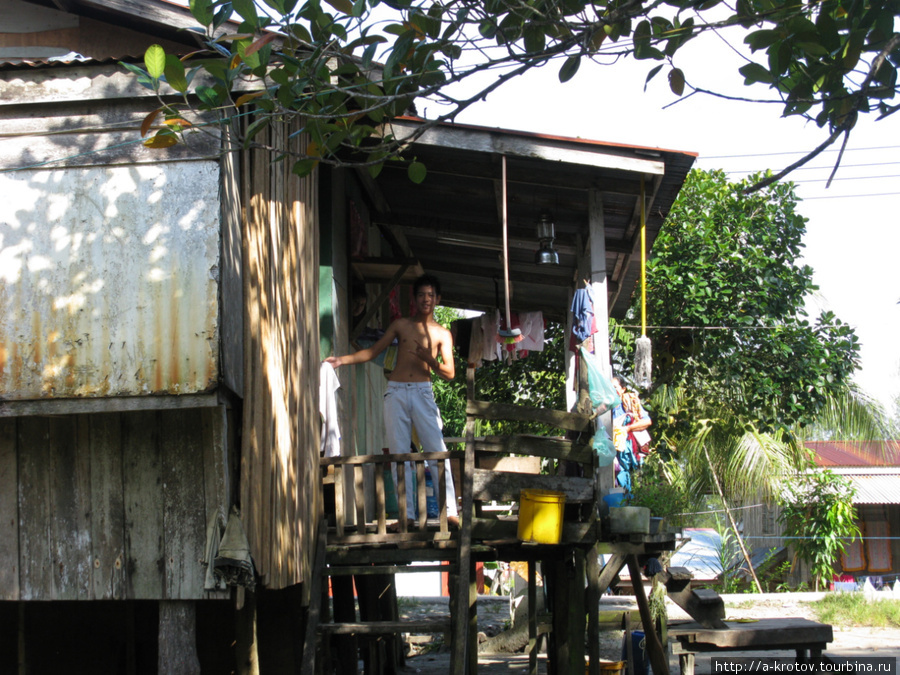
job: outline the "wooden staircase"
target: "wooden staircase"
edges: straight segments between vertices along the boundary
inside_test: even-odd
[[[693,589],[689,586],[693,575],[686,568],[680,567],[670,567],[663,572],[659,573],[658,577],[665,585],[668,596],[692,618],[706,628],[715,629],[726,629],[724,602],[717,592],[711,589]]]
[[[313,596],[322,600],[312,603],[304,649],[304,674],[355,671],[358,645],[369,674],[391,673],[401,661],[399,633],[449,633],[452,654],[450,675],[477,673],[477,599],[475,560],[527,560],[529,581],[530,672],[536,673],[537,650],[541,631],[535,611],[536,561],[561,556],[562,547],[528,545],[518,541],[516,518],[490,518],[481,507],[488,501],[518,502],[523,487],[564,492],[568,506],[585,515],[565,522],[562,544],[586,548],[596,542],[599,530],[596,518],[596,457],[590,446],[590,432],[577,440],[528,436],[475,438],[477,419],[540,421],[576,435],[591,430],[591,419],[588,415],[474,401],[474,371],[467,372],[468,392],[465,451],[340,457],[319,460],[323,470],[330,471],[335,496],[332,523],[322,523],[315,565]],[[437,621],[400,621],[396,610],[394,574],[437,571],[450,573],[450,619]],[[460,529],[448,527],[444,459],[460,461]],[[388,530],[383,470],[391,462],[397,465],[398,532]],[[438,462],[439,518],[426,520],[425,460]],[[420,516],[413,526],[407,527],[404,472],[406,462],[412,462],[418,478],[416,499]],[[553,465],[549,473],[506,471],[496,459],[510,455],[528,456]],[[563,620],[571,614],[583,626],[586,611],[583,586],[573,597],[556,597]],[[374,464],[374,514],[366,514],[363,469]],[[566,652],[567,636],[578,628],[555,620],[559,652]],[[352,592],[353,581],[356,585],[360,616],[356,615]],[[572,653],[583,666],[583,648]],[[334,615],[330,612],[329,585],[333,592]],[[557,565],[560,580],[565,576],[564,566]]]

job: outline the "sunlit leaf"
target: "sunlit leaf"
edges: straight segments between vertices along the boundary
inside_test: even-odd
[[[147,48],[144,57],[144,63],[150,77],[157,80],[163,76],[166,64],[166,55],[162,46],[155,44]]]
[[[155,135],[143,141],[143,146],[153,149],[162,149],[170,147],[177,144],[178,140],[175,134],[168,130],[164,130],[159,132]]]
[[[413,183],[420,184],[425,180],[427,172],[426,166],[422,163],[417,161],[412,161],[408,167],[408,177]]]
[[[264,92],[254,92],[241,95],[235,102],[235,107],[240,107],[251,101],[261,97],[265,95]]]
[[[158,108],[146,116],[142,122],[140,132],[142,137],[147,135],[155,122],[156,119],[159,115],[162,112],[163,108]]]
[[[165,124],[171,127],[177,127],[188,128],[194,126],[191,122],[183,118],[179,117],[175,117],[164,121],[164,125]]]

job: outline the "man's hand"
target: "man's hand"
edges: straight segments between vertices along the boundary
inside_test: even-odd
[[[434,369],[434,360],[429,349],[425,347],[416,340],[414,349],[410,350],[413,353],[430,367]]]
[[[341,366],[342,362],[340,357],[330,356],[323,361],[330,364],[335,369]]]

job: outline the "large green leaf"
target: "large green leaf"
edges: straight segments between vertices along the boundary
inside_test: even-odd
[[[203,26],[208,26],[213,22],[214,14],[213,0],[189,0],[189,9],[196,20]]]
[[[166,56],[165,70],[164,71],[167,83],[174,89],[180,93],[186,93],[188,86],[188,82],[186,78],[185,69],[183,64],[179,58],[172,54]]]
[[[164,75],[166,64],[166,54],[162,46],[155,44],[147,48],[144,57],[144,62],[147,72],[152,79],[157,80]]]
[[[563,83],[572,79],[578,71],[580,64],[580,58],[578,55],[567,58],[559,72],[559,81]]]

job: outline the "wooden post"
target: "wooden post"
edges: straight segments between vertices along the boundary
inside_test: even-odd
[[[571,559],[567,556],[566,566],[569,602],[567,608],[569,615],[569,659],[564,671],[570,673],[580,673],[584,671],[586,616],[585,575],[585,552],[583,548],[575,548]]]
[[[179,601],[165,600],[159,602],[159,627],[158,672],[170,675],[200,675],[200,666],[196,648],[196,607],[193,601]]]
[[[642,581],[640,568],[636,556],[632,554],[627,556],[627,563],[635,597],[638,605],[645,636],[647,650],[650,658],[650,662],[654,675],[669,675],[668,660],[664,652],[651,615],[647,598]]]
[[[474,514],[473,483],[474,469],[474,452],[475,420],[470,415],[467,420],[465,457],[462,469],[462,503],[459,544],[458,579],[456,590],[455,616],[452,616],[452,652],[451,675],[463,675],[470,660],[467,655],[469,648],[469,623],[470,613],[474,608],[470,593],[470,580],[473,576],[470,564],[471,560],[471,542]],[[474,368],[467,368],[467,384],[468,400],[474,400]]]
[[[600,653],[599,642],[600,638],[599,621],[599,604],[602,590],[599,586],[599,557],[598,546],[596,544],[588,550],[585,566],[588,586],[587,591],[588,637],[589,675],[600,675]]]
[[[528,623],[529,675],[537,675],[538,642],[537,621],[537,604],[536,581],[536,561],[532,560],[528,560],[527,564],[528,584],[528,593],[527,597],[528,605]]]
[[[235,657],[237,668],[237,675],[259,675],[259,665],[258,646],[256,632],[257,625],[256,616],[256,594],[239,587],[236,591],[236,640]]]

